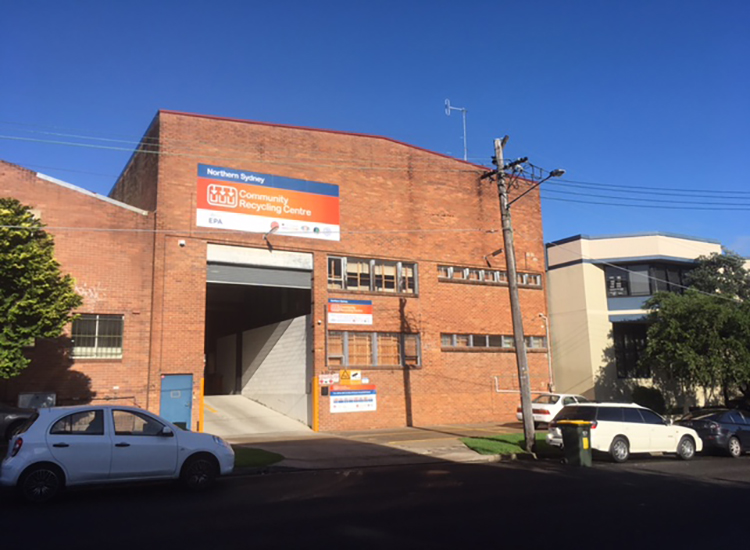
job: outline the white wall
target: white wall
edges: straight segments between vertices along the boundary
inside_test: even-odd
[[[254,400],[289,417],[309,425],[309,413],[307,388],[311,378],[312,360],[312,346],[308,339],[308,334],[311,320],[308,315],[248,331],[243,334],[243,359],[242,395]]]

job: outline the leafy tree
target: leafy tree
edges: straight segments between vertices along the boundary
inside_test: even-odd
[[[688,279],[692,288],[683,294],[663,292],[656,294],[646,302],[650,323],[647,335],[647,346],[642,358],[652,369],[657,379],[677,382],[686,393],[699,386],[709,391],[719,389],[726,405],[738,390],[750,400],[750,276],[744,268],[744,259],[730,252],[723,255],[715,254],[699,258],[699,264]]]
[[[725,251],[725,254],[713,253],[709,256],[702,256],[698,258],[699,265],[688,275],[688,285],[698,290],[711,294],[717,293],[726,296],[734,297],[743,301],[750,300],[750,273],[744,266],[745,259],[731,251]]]
[[[72,276],[61,273],[59,264],[54,259],[54,238],[44,231],[42,222],[34,216],[29,207],[12,198],[0,198],[0,378],[9,378],[18,375],[28,365],[29,360],[24,354],[24,347],[31,345],[35,338],[53,338],[59,336],[65,326],[72,318],[72,310],[82,304],[82,299],[75,291]]]

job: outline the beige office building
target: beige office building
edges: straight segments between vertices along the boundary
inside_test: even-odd
[[[657,291],[681,291],[685,285],[684,276],[694,265],[698,256],[721,252],[720,242],[711,240],[664,233],[648,233],[596,237],[580,235],[547,244],[548,292],[553,370],[556,391],[582,394],[596,400],[630,400],[633,386],[650,384],[651,374],[638,366],[637,359],[645,344],[646,330],[644,302]]]

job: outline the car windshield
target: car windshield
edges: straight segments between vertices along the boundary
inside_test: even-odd
[[[576,420],[593,421],[595,418],[596,407],[566,406],[557,414],[554,420],[556,421],[563,420]]]
[[[541,395],[533,400],[533,403],[538,404],[545,404],[552,405],[556,404],[559,400],[561,396],[555,395]]]

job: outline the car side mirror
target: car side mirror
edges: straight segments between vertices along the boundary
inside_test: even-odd
[[[172,432],[171,428],[165,426],[160,433],[161,436],[166,437],[173,437],[174,435],[173,430]]]
[[[665,424],[668,426],[673,425],[673,420],[671,419],[665,419]]]

